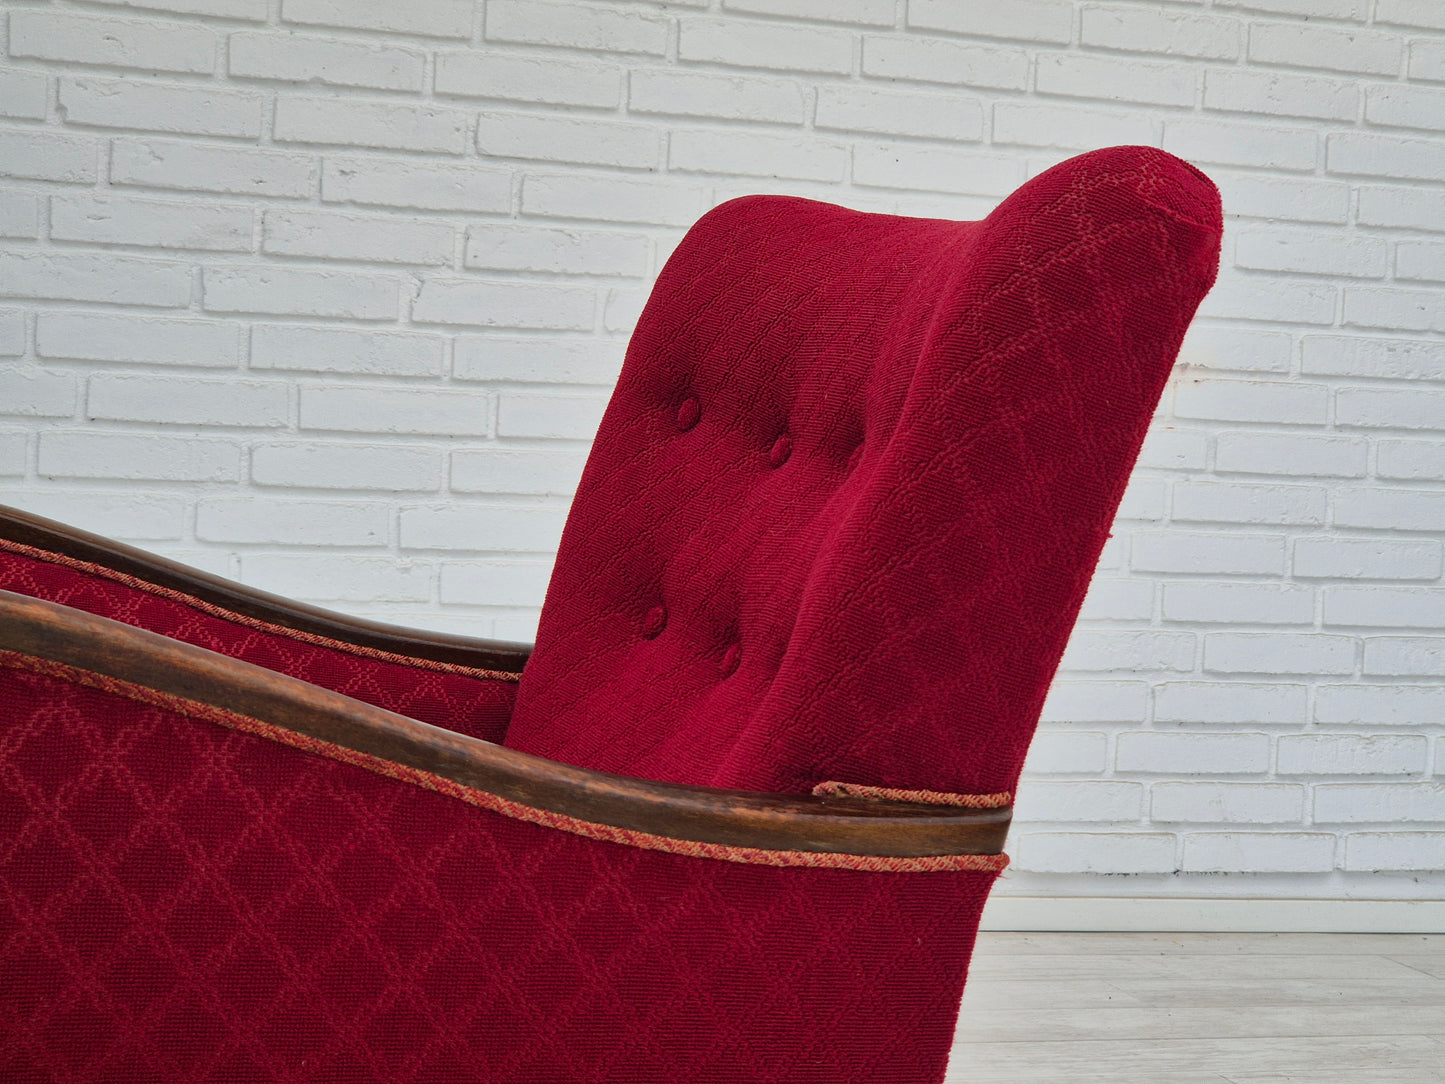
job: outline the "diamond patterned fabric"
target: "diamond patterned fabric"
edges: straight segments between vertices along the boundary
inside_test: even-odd
[[[941,1079],[974,931],[992,873],[905,874],[778,868],[690,858],[598,841],[514,820],[354,766],[46,674],[0,666],[0,1081],[13,1082],[188,1082],[588,1084],[923,1082]]]
[[[1216,274],[1221,224],[1218,192],[1199,171],[1160,150],[1127,146],[1078,156],[1034,178],[977,224],[860,213],[792,197],[749,197],[719,206],[696,225],[669,261],[642,316],[575,499],[506,744],[590,768],[686,783],[801,793],[827,780],[890,788],[969,793],[1012,792],[1047,689],[1185,328]]]
[[[245,622],[216,616],[174,597],[122,583],[104,575],[0,546],[0,589],[52,601],[138,627],[292,676],[408,717],[487,740],[499,741],[505,730],[515,696],[516,682],[438,668],[423,661],[394,661],[309,642]]]

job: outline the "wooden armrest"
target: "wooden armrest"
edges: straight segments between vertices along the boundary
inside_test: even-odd
[[[346,615],[295,601],[198,570],[121,543],[20,510],[0,505],[0,538],[99,566],[173,591],[177,591],[236,614],[355,645],[406,656],[507,673],[520,673],[531,653],[531,646],[423,630],[416,630]]]
[[[660,783],[606,774],[562,764],[434,727],[265,669],[101,617],[26,596],[0,590],[0,649],[74,668],[214,708],[436,776],[519,805],[584,822],[678,840],[762,850],[902,857],[1000,854],[1011,813],[1010,808],[973,809],[838,796],[775,795]]]

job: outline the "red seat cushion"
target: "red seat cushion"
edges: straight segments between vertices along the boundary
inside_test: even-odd
[[[1199,171],[1162,151],[1133,146],[1083,154],[1031,180],[981,223],[961,223],[866,214],[792,197],[748,197],[719,206],[696,225],[665,268],[637,329],[572,510],[506,744],[592,768],[677,782],[802,792],[825,780],[951,792],[1011,791],[1090,575],[1187,324],[1215,275],[1221,230],[1218,192]]]

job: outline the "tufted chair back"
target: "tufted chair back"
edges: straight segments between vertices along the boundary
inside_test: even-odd
[[[800,793],[826,782],[937,792],[988,793],[1013,790],[1042,703],[1186,326],[1215,276],[1220,232],[1218,192],[1198,170],[1159,150],[1127,146],[1078,156],[1032,179],[981,222],[963,223],[861,213],[797,198],[753,196],[720,205],[695,226],[666,265],[640,321],[577,494],[505,744],[576,765],[664,781]]]

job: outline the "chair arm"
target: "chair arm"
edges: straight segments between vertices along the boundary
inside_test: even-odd
[[[623,835],[765,852],[923,858],[930,856],[996,855],[1001,852],[1011,812],[1008,807],[977,809],[877,800],[841,795],[775,795],[669,784],[617,776],[562,764],[428,725],[275,672],[92,614],[0,590],[0,651],[42,660],[239,717],[299,737],[296,743],[351,752],[376,770],[418,774],[463,788],[500,812],[582,834]]]
[[[107,568],[253,619],[342,642],[397,655],[507,673],[520,673],[532,651],[530,646],[396,626],[326,610],[240,584],[106,538],[17,509],[0,505],[0,538]]]

